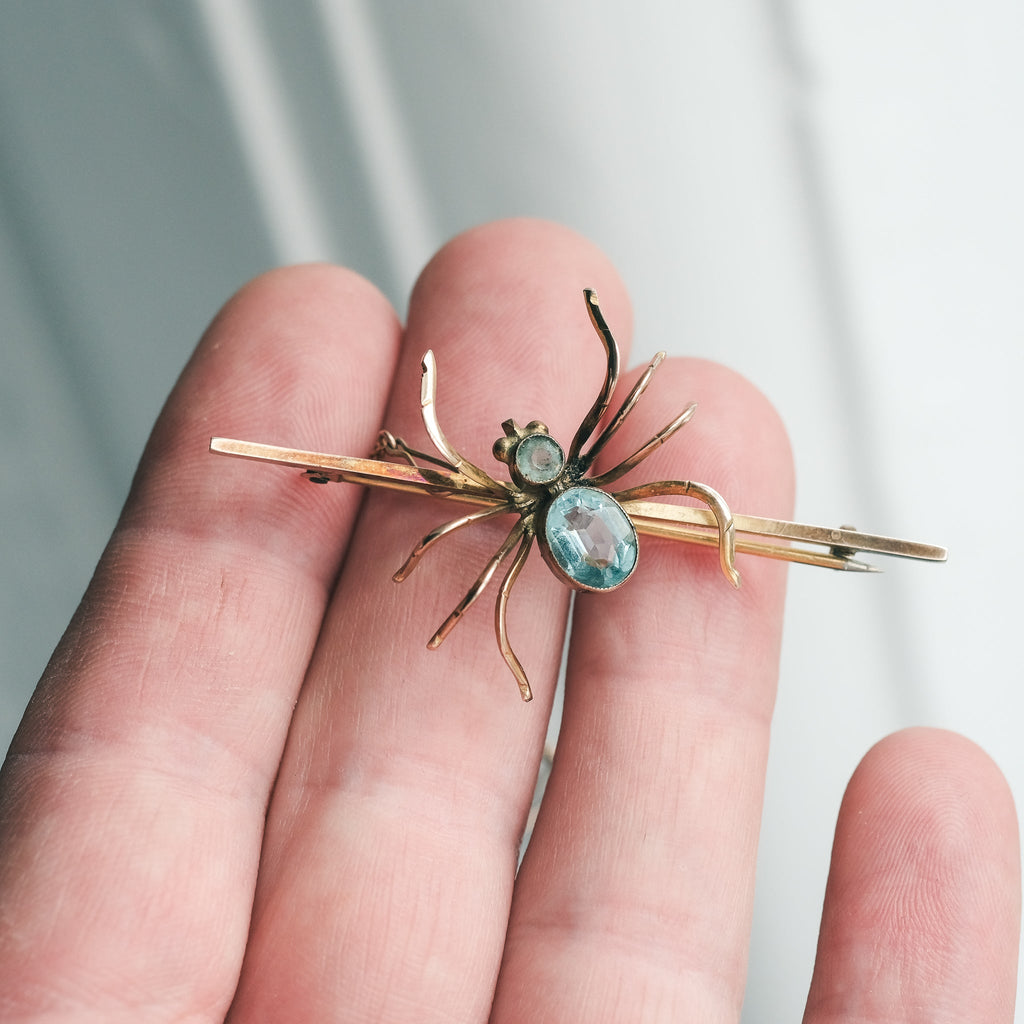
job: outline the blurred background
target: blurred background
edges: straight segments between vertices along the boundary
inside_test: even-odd
[[[4,747],[110,532],[153,418],[205,324],[239,284],[272,265],[323,258],[352,265],[383,288],[401,312],[421,264],[449,236],[480,221],[517,214],[555,218],[593,238],[619,266],[635,299],[637,360],[660,348],[721,360],[749,377],[775,401],[790,431],[799,471],[797,518],[948,545],[947,566],[888,562],[881,577],[794,567],[767,798],[745,1022],[799,1019],[809,979],[835,815],[847,778],[869,745],[902,725],[933,724],[960,730],[985,746],[1024,796],[1024,693],[1017,649],[1024,554],[1012,524],[1024,505],[1019,397],[1024,383],[1024,62],[1024,7],[1013,0],[767,0],[610,2],[346,0],[38,0],[0,5],[0,413],[4,442],[0,452],[0,749]]]

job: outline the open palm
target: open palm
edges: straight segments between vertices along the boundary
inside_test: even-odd
[[[445,247],[415,288],[405,331],[380,295],[355,274],[319,265],[271,273],[242,290],[213,323],[160,417],[115,534],[28,711],[3,771],[0,798],[0,1018],[7,1022],[541,1022],[736,1022],[742,1006],[760,811],[776,678],[785,568],[767,560],[744,561],[742,591],[726,586],[712,551],[645,539],[638,574],[623,590],[576,601],[559,751],[530,847],[519,873],[516,863],[562,649],[569,596],[537,558],[527,566],[512,597],[509,626],[537,697],[525,705],[495,647],[492,617],[475,607],[437,653],[424,645],[508,530],[490,520],[445,541],[401,587],[390,580],[415,541],[446,516],[433,499],[311,486],[294,473],[206,456],[212,433],[356,455],[371,450],[380,424],[418,438],[418,357],[431,348],[443,366],[438,399],[450,436],[483,461],[506,416],[547,421],[554,437],[572,437],[604,369],[578,295],[594,286],[627,349],[628,297],[608,261],[574,234],[532,221],[479,228]],[[1012,1020],[1019,902],[1016,825],[1005,783],[983,752],[953,734],[918,730],[886,739],[865,760],[851,782],[840,819],[806,1021],[819,1024],[913,1021],[995,1024]],[[650,477],[704,479],[740,509],[788,517],[793,476],[783,429],[761,395],[736,375],[708,362],[672,359],[605,455],[610,466],[695,398],[701,414],[650,461]]]

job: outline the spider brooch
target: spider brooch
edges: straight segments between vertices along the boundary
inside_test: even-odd
[[[604,428],[594,436],[610,404],[619,374],[619,350],[591,290],[583,292],[590,319],[606,352],[607,368],[602,388],[566,452],[541,422],[533,421],[522,428],[509,418],[493,448],[494,456],[508,467],[509,482],[499,481],[461,456],[443,435],[436,413],[436,363],[429,350],[422,360],[421,402],[423,421],[438,455],[417,451],[385,430],[371,459],[342,456],[219,437],[210,439],[211,452],[300,468],[311,483],[347,482],[439,497],[484,507],[438,526],[420,541],[393,579],[403,581],[433,544],[456,530],[499,515],[511,514],[517,517],[508,535],[460,602],[429,640],[428,647],[437,648],[491,581],[501,564],[512,557],[496,596],[495,627],[499,650],[517,680],[523,700],[532,699],[529,681],[507,637],[508,598],[535,541],[554,574],[572,589],[603,593],[621,586],[637,568],[638,531],[695,543],[717,545],[722,571],[734,586],[740,585],[735,560],[736,551],[846,571],[877,572],[875,567],[852,556],[864,551],[930,561],[945,561],[947,554],[943,547],[859,532],[848,526],[832,528],[732,513],[721,496],[708,486],[691,481],[663,480],[616,492],[605,489],[643,461],[691,418],[697,406],[692,404],[630,456],[604,472],[589,476],[596,459],[639,401],[665,354],[658,353]],[[708,508],[661,504],[646,500],[660,495],[690,495]]]
[[[636,405],[666,354],[659,352],[601,433],[590,442],[612,399],[619,373],[619,348],[601,313],[594,291],[583,292],[589,316],[606,352],[607,366],[604,384],[566,452],[539,420],[520,427],[512,418],[501,423],[504,434],[493,445],[494,458],[507,465],[511,482],[497,480],[459,454],[441,431],[435,408],[437,370],[432,351],[422,358],[421,402],[424,425],[441,458],[415,450],[384,430],[375,453],[378,458],[402,458],[418,470],[424,460],[469,480],[473,490],[494,500],[488,507],[439,525],[422,539],[393,578],[397,583],[408,577],[426,551],[444,537],[464,527],[499,515],[516,514],[518,520],[464,597],[431,638],[427,647],[437,649],[515,549],[515,554],[498,590],[494,624],[501,654],[517,680],[523,701],[533,698],[527,676],[510,643],[507,630],[508,598],[535,541],[555,576],[577,591],[608,592],[621,586],[635,572],[638,556],[637,530],[621,502],[672,494],[696,497],[710,508],[716,522],[721,566],[730,583],[738,587],[741,580],[735,566],[735,529],[731,512],[722,497],[710,487],[693,481],[665,480],[611,493],[603,489],[633,469],[691,419],[697,405],[691,404],[632,455],[597,476],[587,476],[596,459]]]

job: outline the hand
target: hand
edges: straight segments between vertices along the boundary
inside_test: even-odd
[[[440,421],[466,455],[484,461],[505,417],[546,419],[556,437],[570,439],[597,392],[604,366],[579,296],[592,286],[624,350],[630,313],[623,286],[602,255],[564,229],[515,221],[470,232],[443,249],[416,285],[405,335],[384,300],[355,274],[319,266],[273,272],[241,291],[214,322],[161,414],[115,534],[28,711],[3,772],[0,800],[0,1017],[9,1022],[285,1021],[736,1022],[743,996],[757,837],[776,677],[785,568],[748,557],[739,593],[726,584],[711,550],[644,539],[638,574],[619,592],[577,600],[562,731],[549,789],[521,872],[515,871],[561,651],[568,595],[535,555],[512,593],[509,631],[534,686],[535,703],[525,705],[496,648],[486,595],[436,653],[424,645],[501,542],[502,523],[479,524],[443,541],[400,587],[389,576],[425,532],[459,512],[436,501],[339,485],[313,487],[295,473],[206,455],[213,433],[351,455],[370,452],[379,426],[418,439],[418,358],[429,347],[438,355]],[[1019,897],[1015,812],[1000,774],[977,748],[952,734],[918,730],[887,739],[860,766],[842,807],[807,1018],[814,1024],[905,1020],[989,1024],[1012,1020]],[[719,489],[738,510],[789,517],[793,477],[783,429],[763,398],[735,374],[703,361],[669,360],[606,455],[610,463],[661,427],[692,398],[702,403],[694,422],[639,470],[644,479],[693,478]]]

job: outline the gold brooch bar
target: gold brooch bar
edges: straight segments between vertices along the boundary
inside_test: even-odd
[[[438,497],[470,505],[493,507],[501,500],[483,491],[467,477],[452,471],[385,462],[375,458],[355,458],[217,437],[210,441],[210,452],[281,465],[300,470],[313,482],[344,482]],[[938,562],[948,558],[944,547],[859,532],[849,527],[830,528],[734,513],[737,552],[846,571],[881,572],[878,567],[856,560],[853,555],[864,553]],[[711,546],[719,544],[713,514],[707,509],[638,500],[621,502],[640,534]],[[783,544],[753,539],[764,537],[794,542]]]
[[[697,406],[690,404],[653,437],[617,465],[591,476],[597,456],[634,408],[666,354],[659,352],[602,430],[598,429],[609,407],[619,374],[619,349],[601,313],[595,293],[584,291],[587,311],[607,357],[604,386],[565,450],[539,420],[521,426],[512,419],[504,421],[492,454],[507,467],[509,481],[497,479],[459,454],[443,433],[436,412],[436,363],[432,351],[423,356],[420,403],[424,426],[437,454],[419,451],[383,430],[372,458],[355,458],[216,437],[209,444],[213,453],[274,463],[298,469],[313,483],[346,482],[432,496],[473,506],[477,509],[439,526],[421,540],[392,578],[403,581],[430,547],[451,533],[485,519],[507,514],[517,517],[505,539],[462,600],[427,642],[430,649],[439,646],[488,584],[501,564],[512,557],[496,597],[495,626],[500,653],[517,680],[524,701],[532,697],[526,674],[508,639],[506,617],[508,597],[535,542],[555,576],[574,589],[599,593],[614,590],[626,582],[637,566],[638,533],[716,547],[722,572],[733,586],[741,585],[735,554],[749,554],[847,571],[878,572],[875,567],[854,557],[863,553],[944,562],[945,548],[860,532],[849,526],[829,528],[732,513],[724,498],[709,486],[690,480],[662,480],[616,491],[608,486],[638,465],[691,419]],[[705,507],[678,506],[651,500],[668,494],[697,498]]]

